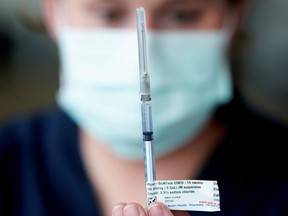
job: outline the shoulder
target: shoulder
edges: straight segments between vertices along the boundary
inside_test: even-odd
[[[269,214],[270,215],[286,215],[288,211],[287,206],[288,177],[287,168],[288,160],[286,148],[288,141],[288,127],[284,124],[268,116],[263,115],[253,110],[248,106],[242,103],[238,103],[230,107],[226,107],[220,112],[223,112],[220,121],[227,126],[227,132],[226,136],[222,141],[208,165],[204,176],[209,179],[218,180],[219,187],[221,192],[221,211],[224,215],[237,214],[241,213],[246,215],[250,214],[259,215]]]
[[[5,123],[0,126],[0,165],[4,170],[9,169],[6,167],[13,166],[11,169],[17,169],[23,166],[23,161],[28,159],[36,163],[40,161],[42,157],[46,157],[53,149],[59,152],[63,148],[65,148],[64,143],[65,145],[67,139],[76,140],[76,126],[65,113],[55,106],[37,113],[25,115]]]
[[[15,119],[13,119],[0,125],[0,153],[4,151],[15,150],[21,146],[26,145],[28,146],[37,143],[41,143],[46,138],[53,134],[53,132],[65,129],[62,127],[74,127],[74,123],[57,107],[52,107],[36,113],[24,115]]]
[[[246,146],[245,143],[250,143],[249,146],[253,148],[253,146],[259,146],[260,141],[262,147],[268,147],[268,145],[271,149],[273,144],[279,145],[285,147],[283,143],[288,140],[288,125],[272,117],[273,116],[266,115],[251,108],[244,100],[237,96],[231,103],[226,106],[221,107],[218,111],[216,117],[220,122],[224,122],[228,129],[228,134],[230,137],[235,139],[234,142],[240,141],[243,142],[241,146]],[[245,140],[245,142],[242,141]]]
[[[73,193],[84,194],[85,198],[89,193],[86,185],[82,186],[79,182],[86,182],[81,162],[78,151],[77,140],[77,127],[63,111],[56,107],[53,107],[40,112],[24,116],[0,125],[0,215],[5,211],[20,211],[20,213],[14,215],[30,215],[32,209],[44,209],[47,204],[54,208],[42,210],[45,212],[51,211],[59,205],[66,205],[61,199],[65,200],[67,195],[72,193],[71,185],[81,185],[78,189],[73,189]],[[14,209],[13,206],[23,206],[25,202],[25,213],[21,211],[24,209]],[[46,203],[42,202],[45,196]],[[68,211],[67,205],[64,209]],[[80,191],[80,187],[85,192]]]
[[[288,179],[288,174],[283,171],[288,161],[286,146],[288,142],[288,126],[268,116],[263,115],[253,110],[243,102],[239,101],[228,108],[226,107],[222,112],[221,120],[227,125],[227,134],[219,148],[215,156],[222,167],[228,167],[230,171],[239,177],[250,178],[250,179],[254,177],[258,179],[264,177],[273,179],[278,178],[282,179],[283,178]]]

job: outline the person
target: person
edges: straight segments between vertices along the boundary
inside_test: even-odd
[[[59,47],[61,64],[60,85],[57,95],[57,106],[39,113],[13,120],[0,127],[0,215],[35,216],[53,215],[86,216],[94,215],[135,216],[228,215],[288,215],[287,155],[283,148],[288,143],[287,128],[280,123],[250,110],[233,83],[229,62],[229,48],[239,27],[239,21],[243,14],[242,0],[157,0],[134,1],[126,0],[103,1],[97,0],[45,0],[43,6],[48,31]],[[136,7],[144,7],[146,15],[148,63],[151,82],[156,172],[157,180],[217,180],[220,193],[220,211],[212,212],[190,211],[171,211],[161,202],[152,203],[147,209],[143,160],[139,89],[139,77],[135,13]]]

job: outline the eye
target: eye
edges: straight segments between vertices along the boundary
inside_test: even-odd
[[[202,14],[202,10],[198,9],[180,8],[173,8],[163,11],[157,17],[157,18],[159,26],[167,28],[179,28],[192,27],[197,25],[201,20]]]
[[[127,19],[127,12],[124,7],[119,7],[119,5],[111,4],[103,4],[97,5],[99,4],[91,5],[90,3],[89,7],[86,7],[85,15],[86,13],[86,15],[89,19],[91,23],[97,23],[98,26],[113,27],[120,27]]]
[[[125,18],[125,14],[122,10],[118,9],[110,8],[101,8],[97,10],[97,16],[101,21],[106,23],[107,24],[116,24],[122,22]]]
[[[172,11],[169,13],[168,14],[168,18],[169,18],[171,22],[178,23],[182,23],[184,24],[194,22],[198,20],[200,16],[200,11],[186,11],[182,10],[184,11]]]

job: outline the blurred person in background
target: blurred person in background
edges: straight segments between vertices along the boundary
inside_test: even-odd
[[[47,30],[59,47],[61,64],[60,87],[57,96],[57,106],[37,114],[14,120],[2,126],[0,132],[0,215],[34,216],[55,215],[84,216],[101,215],[127,216],[149,215],[154,216],[167,215],[288,215],[288,204],[287,195],[288,189],[286,168],[287,158],[283,144],[288,143],[287,128],[277,122],[250,110],[245,104],[233,85],[229,59],[229,48],[239,28],[243,14],[243,0],[158,0],[133,1],[127,0],[102,1],[98,0],[43,0]],[[221,211],[212,213],[198,212],[171,211],[163,204],[155,202],[145,209],[146,197],[144,172],[140,114],[138,58],[135,25],[135,9],[140,6],[145,8],[148,33],[147,39],[148,51],[148,61],[151,78],[157,180],[197,179],[202,180],[217,180],[220,192]]]

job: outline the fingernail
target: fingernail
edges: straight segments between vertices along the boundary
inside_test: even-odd
[[[151,204],[153,205],[149,206],[148,211],[149,216],[165,216],[163,209],[159,204]]]
[[[113,216],[123,216],[123,209],[125,205],[124,203],[120,203],[122,204],[118,204],[114,206],[112,213]]]
[[[124,211],[124,216],[139,216],[140,214],[140,212],[137,206],[133,204],[129,204],[131,205],[128,205],[124,208],[123,213]]]

